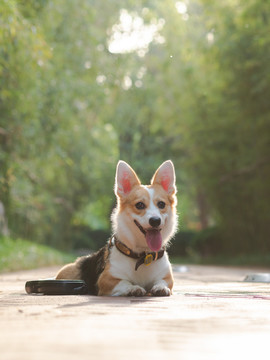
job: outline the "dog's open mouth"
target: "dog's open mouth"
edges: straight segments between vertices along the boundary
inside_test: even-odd
[[[162,238],[160,230],[156,229],[145,229],[140,225],[138,221],[134,220],[134,221],[136,225],[145,236],[148,247],[154,252],[158,252],[161,249],[162,245]]]

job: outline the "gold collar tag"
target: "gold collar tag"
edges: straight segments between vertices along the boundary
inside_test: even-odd
[[[153,258],[154,259],[152,254],[148,254],[145,256],[144,263],[147,267],[149,265],[153,262]]]

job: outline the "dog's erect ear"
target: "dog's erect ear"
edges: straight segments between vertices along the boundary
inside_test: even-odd
[[[115,183],[115,194],[119,196],[125,196],[129,194],[132,189],[135,185],[139,185],[141,184],[134,170],[125,162],[120,160],[117,165]]]
[[[167,160],[158,168],[153,177],[151,181],[151,185],[157,184],[161,185],[166,192],[171,195],[175,193],[176,192],[175,177],[175,172],[173,163],[169,160]]]

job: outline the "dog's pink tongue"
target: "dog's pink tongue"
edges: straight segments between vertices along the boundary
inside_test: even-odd
[[[148,246],[153,252],[157,252],[161,249],[162,245],[162,238],[159,230],[148,230],[146,233],[146,241]]]

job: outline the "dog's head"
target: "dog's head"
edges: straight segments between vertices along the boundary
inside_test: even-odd
[[[117,207],[112,216],[112,220],[115,233],[118,235],[119,239],[134,250],[143,249],[149,251],[159,251],[168,242],[175,232],[177,226],[175,173],[173,164],[169,159],[159,167],[151,180],[151,184],[146,186],[142,185],[138,177],[132,168],[125,161],[119,161],[116,171],[115,189],[115,193],[117,197]]]

